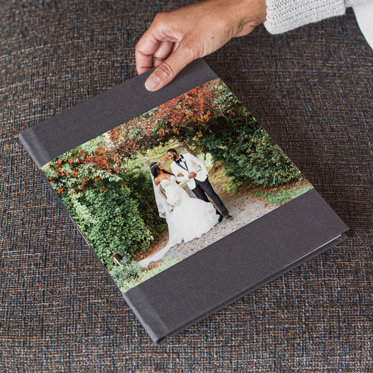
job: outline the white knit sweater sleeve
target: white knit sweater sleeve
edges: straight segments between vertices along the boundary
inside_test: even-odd
[[[296,28],[309,23],[316,22],[329,17],[344,15],[347,6],[348,7],[362,2],[366,0],[266,0],[267,12],[266,19],[264,25],[269,33],[274,34],[282,33]]]

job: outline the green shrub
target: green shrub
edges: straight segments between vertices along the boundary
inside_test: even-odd
[[[158,209],[155,200],[154,192],[150,174],[138,168],[132,169],[134,170],[124,172],[121,175],[124,182],[130,189],[130,197],[137,201],[139,213],[145,224],[151,232],[153,236],[158,236],[165,228],[167,224],[165,219],[160,218]]]
[[[87,237],[98,255],[107,268],[111,268],[113,264],[111,258],[114,253],[119,252],[128,258],[132,258],[140,250],[144,250],[148,249],[153,238],[140,215],[137,201],[131,198],[131,190],[123,185],[118,186],[113,183],[107,186],[105,192],[96,193],[90,189],[85,192],[86,205],[95,219],[94,225],[92,223],[87,233]]]
[[[137,262],[133,261],[132,262],[125,264],[121,265],[123,266],[116,265],[111,269],[110,274],[111,275],[113,279],[120,288],[124,287],[128,281],[138,279],[141,275],[142,270],[140,265]]]
[[[117,251],[129,259],[133,258],[138,251],[145,250],[149,248],[151,242],[154,238],[141,217],[138,203],[135,199],[131,197],[131,190],[123,184],[119,185],[113,182],[108,184],[105,190],[97,190],[87,189],[81,192],[79,196],[63,197],[62,200],[83,233],[86,237],[103,263],[110,270],[113,266],[112,257]]]
[[[246,110],[243,106],[234,109],[234,114],[228,114],[213,120],[215,121],[210,125],[211,131],[205,131],[202,136],[198,139],[196,144],[196,138],[194,132],[189,132],[187,136],[188,141],[202,147],[203,152],[207,152],[212,155],[214,162],[222,160],[228,176],[233,177],[234,183],[239,184],[250,181],[253,186],[260,185],[265,187],[270,186],[278,186],[293,180],[301,179],[302,175],[300,172],[286,155],[267,133]]]

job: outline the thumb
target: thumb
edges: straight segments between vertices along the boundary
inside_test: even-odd
[[[155,91],[163,87],[173,80],[180,71],[187,65],[195,59],[193,50],[185,46],[181,42],[178,46],[165,61],[162,62],[147,79],[145,83],[146,89],[150,91]]]

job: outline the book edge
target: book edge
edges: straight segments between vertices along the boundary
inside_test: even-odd
[[[152,330],[147,325],[145,321],[135,313],[139,320],[153,341],[154,345],[160,345],[173,336],[204,319],[208,316],[213,314],[239,299],[263,287],[263,286],[287,273],[293,269],[298,267],[309,260],[344,241],[348,236],[344,233],[349,229],[347,226],[347,229],[339,235],[330,240],[307,255],[294,262],[275,273],[252,286],[226,300],[222,303],[193,319],[189,320],[182,326],[162,336],[156,336]]]

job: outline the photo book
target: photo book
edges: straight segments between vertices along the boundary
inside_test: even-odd
[[[204,60],[198,59],[185,68],[169,85],[156,92],[148,92],[143,85],[151,70],[24,131],[19,136],[46,182],[51,186],[62,208],[69,215],[97,258],[108,272],[122,295],[152,339],[157,344],[320,253],[342,241],[348,228],[302,173]]]

